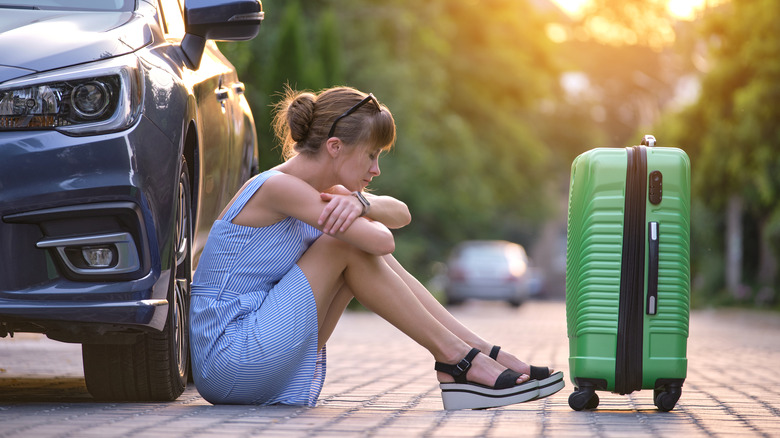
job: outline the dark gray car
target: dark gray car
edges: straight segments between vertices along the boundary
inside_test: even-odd
[[[40,332],[55,340],[82,344],[86,386],[95,398],[118,400],[173,400],[182,393],[188,378],[188,307],[191,275],[211,224],[236,191],[257,169],[256,129],[237,74],[212,40],[246,40],[256,36],[264,14],[258,0],[0,0],[0,337],[17,332]]]

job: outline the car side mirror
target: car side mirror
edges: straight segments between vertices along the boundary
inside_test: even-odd
[[[257,35],[264,16],[261,0],[185,0],[184,9],[184,16],[186,33],[181,43],[181,47],[187,59],[190,68],[197,69],[200,64],[207,40],[230,41],[241,41],[250,40]]]

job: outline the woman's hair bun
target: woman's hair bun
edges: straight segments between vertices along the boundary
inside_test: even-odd
[[[291,138],[296,142],[301,142],[306,139],[311,128],[314,117],[314,108],[316,99],[316,95],[306,92],[298,95],[291,101],[287,111],[287,120],[290,131]]]

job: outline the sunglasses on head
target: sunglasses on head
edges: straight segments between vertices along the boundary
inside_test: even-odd
[[[328,139],[334,136],[335,131],[337,123],[342,119],[348,116],[356,111],[368,101],[373,101],[377,108],[377,109],[381,111],[381,108],[377,100],[371,92],[366,97],[335,119],[330,129],[328,135]]]

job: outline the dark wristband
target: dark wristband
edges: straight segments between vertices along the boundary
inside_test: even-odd
[[[352,192],[353,197],[354,196],[358,199],[362,206],[362,209],[361,216],[364,216],[368,214],[370,207],[370,203],[361,192],[357,191]]]

